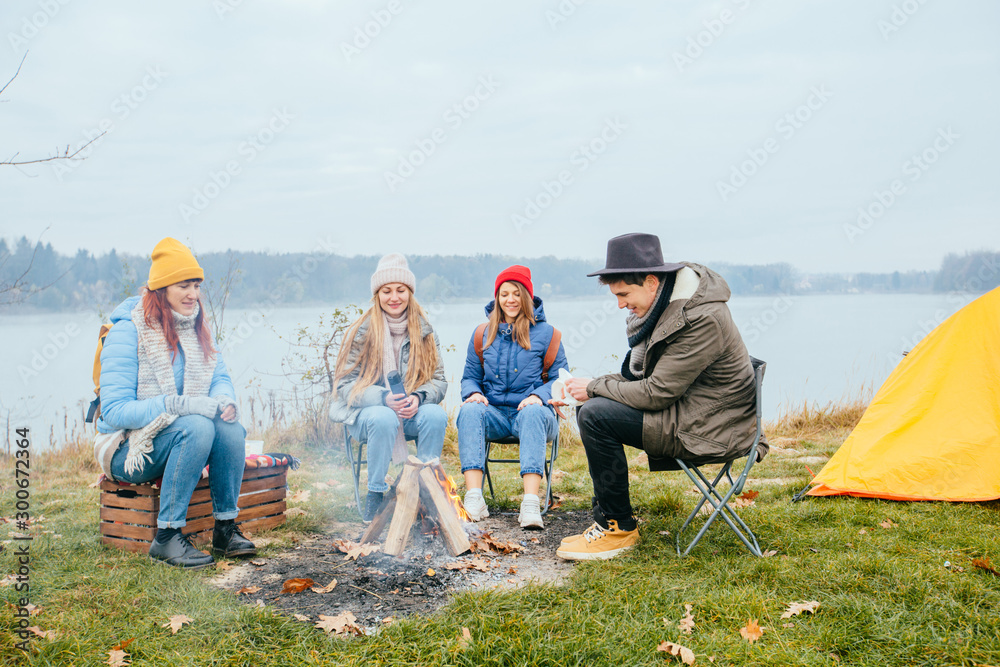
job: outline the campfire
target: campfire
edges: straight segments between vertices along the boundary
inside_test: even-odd
[[[413,527],[419,516],[425,533],[434,533],[434,529],[427,526],[432,521],[436,523],[437,531],[450,555],[456,556],[470,550],[471,546],[465,526],[469,518],[463,507],[454,483],[446,473],[437,458],[424,462],[414,456],[410,456],[375,517],[361,537],[361,544],[378,542],[383,531],[389,526],[382,552],[397,557],[404,552]]]

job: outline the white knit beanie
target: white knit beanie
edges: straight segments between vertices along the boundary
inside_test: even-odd
[[[377,293],[382,286],[392,283],[401,283],[409,287],[411,292],[415,292],[415,276],[409,268],[405,256],[399,253],[390,253],[380,259],[376,270],[371,279],[371,288],[373,293]]]

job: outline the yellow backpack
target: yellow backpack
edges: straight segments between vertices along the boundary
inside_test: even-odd
[[[98,337],[98,343],[95,355],[93,370],[94,391],[95,397],[90,404],[85,421],[88,423],[94,423],[100,416],[100,386],[101,364],[101,355],[106,337],[113,325],[111,322],[101,324]]]

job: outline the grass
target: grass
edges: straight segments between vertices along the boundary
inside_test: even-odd
[[[648,473],[640,451],[630,451],[632,490],[644,540],[631,553],[611,561],[579,564],[564,585],[536,585],[517,590],[463,593],[434,615],[406,619],[383,629],[377,636],[351,639],[333,637],[264,608],[253,608],[207,583],[213,572],[189,573],[155,565],[146,558],[103,547],[97,533],[97,491],[88,487],[96,472],[86,442],[32,461],[32,514],[46,516],[31,546],[31,602],[41,607],[32,624],[57,635],[54,639],[33,638],[28,657],[14,649],[13,587],[0,588],[6,607],[0,614],[0,657],[4,664],[105,665],[111,646],[134,637],[127,650],[134,665],[482,665],[596,665],[681,664],[655,648],[663,640],[678,642],[694,650],[699,665],[1000,665],[1000,579],[970,564],[973,558],[992,556],[1000,562],[998,504],[899,503],[845,498],[810,499],[793,505],[788,498],[808,481],[807,464],[815,471],[840,444],[861,413],[857,404],[803,410],[768,427],[773,451],[753,472],[749,488],[760,492],[753,506],[740,510],[774,557],[752,558],[724,526],[715,526],[687,559],[676,557],[672,535],[696,499],[682,473]],[[290,476],[291,492],[333,479],[343,483],[334,490],[313,490],[305,510],[272,534],[264,556],[292,547],[295,537],[340,522],[357,522],[348,472],[338,449],[309,444],[311,429],[301,426],[265,434],[268,451],[291,451],[310,463]],[[556,488],[565,508],[589,507],[590,481],[578,438],[564,437],[557,468],[562,472]],[[516,508],[519,485],[514,465],[494,470],[504,506]],[[789,602],[819,600],[817,613],[780,619]],[[8,459],[0,485],[6,513],[12,513],[13,477]],[[752,618],[766,630],[759,641],[750,645],[738,632]],[[696,627],[689,637],[676,629],[686,604],[692,604]],[[195,619],[175,636],[160,626],[176,613]],[[453,429],[445,446],[446,468],[458,472]],[[0,556],[5,573],[15,567],[10,543]],[[459,642],[463,626],[471,630],[471,643]],[[965,571],[943,568],[946,560]],[[897,527],[880,527],[887,518]]]

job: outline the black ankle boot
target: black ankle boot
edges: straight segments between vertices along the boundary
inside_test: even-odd
[[[366,523],[372,521],[376,515],[383,501],[384,495],[383,493],[379,492],[368,491],[366,501],[363,519]]]
[[[180,530],[171,530],[167,539],[161,541],[159,534],[152,542],[149,551],[149,557],[158,562],[187,569],[199,569],[214,564],[214,560],[211,555],[197,549],[191,545],[189,536],[182,534]]]
[[[213,550],[221,553],[225,557],[248,555],[256,555],[256,546],[243,535],[234,520],[216,520],[213,532]]]

